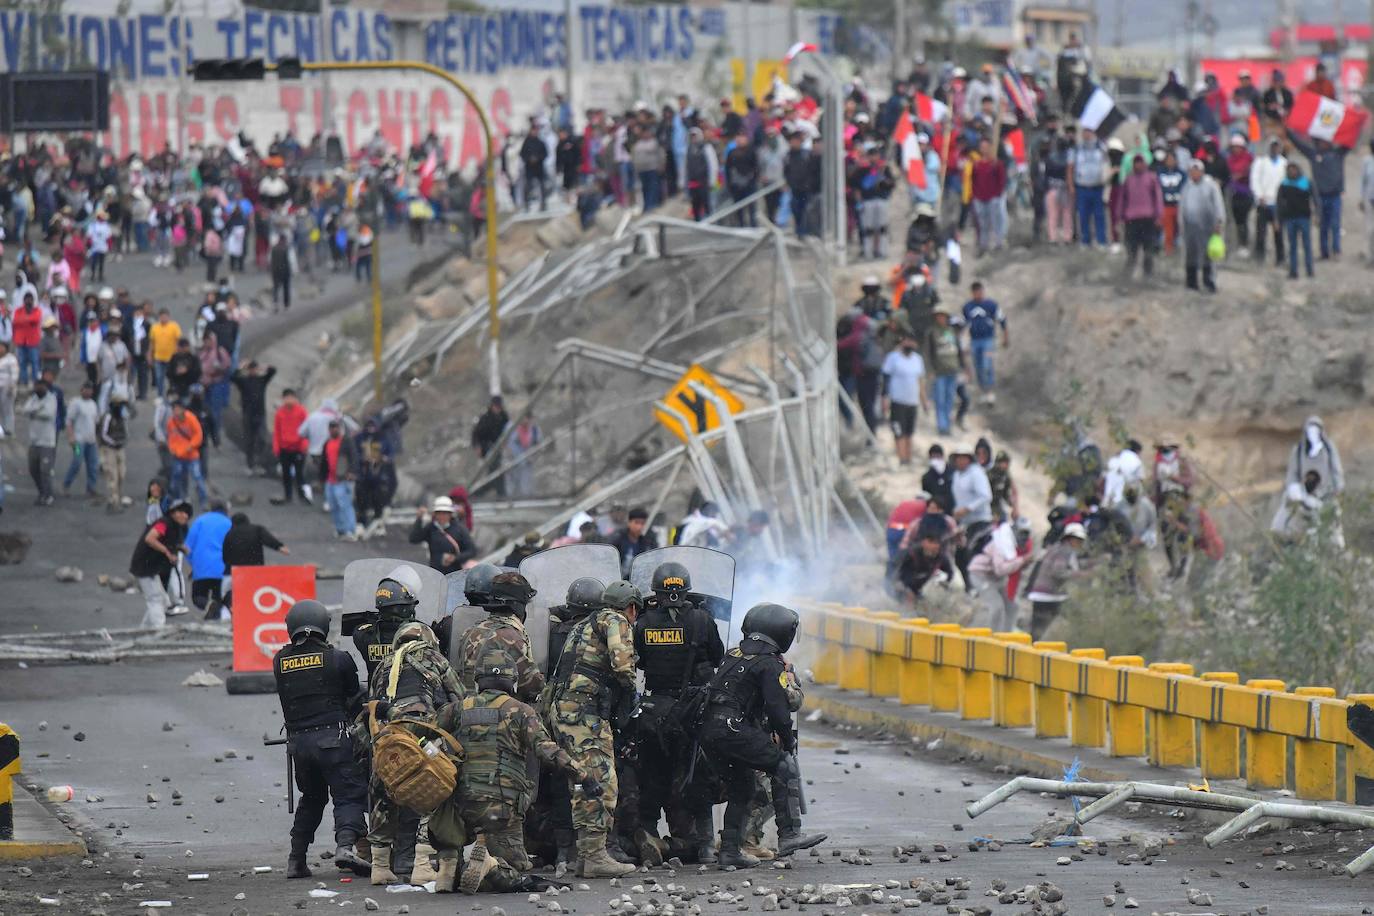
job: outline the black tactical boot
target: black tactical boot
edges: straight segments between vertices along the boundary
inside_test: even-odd
[[[309,868],[306,861],[307,857],[305,852],[293,853],[288,857],[286,872],[286,877],[290,879],[311,877],[313,873]]]
[[[566,875],[569,870],[577,871],[577,851],[574,831],[566,828],[561,828],[554,831],[557,850],[555,862],[555,874],[559,877]]]
[[[804,834],[797,830],[779,831],[778,848],[776,854],[779,858],[788,856],[800,850],[809,849],[827,840],[827,834]]]
[[[353,843],[340,843],[335,850],[334,863],[340,870],[349,871],[358,876],[368,876],[371,872],[371,864],[357,855],[353,847]]]
[[[709,811],[696,817],[693,825],[696,836],[694,854],[697,862],[701,864],[716,864],[717,860],[714,841],[714,834],[711,816]]]
[[[742,869],[756,867],[759,863],[759,859],[740,850],[740,836],[737,830],[721,830],[721,845],[717,863],[719,868],[723,870],[730,868]]]

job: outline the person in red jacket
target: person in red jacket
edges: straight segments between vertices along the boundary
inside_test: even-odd
[[[1336,89],[1328,74],[1325,64],[1317,63],[1314,78],[1305,85],[1304,90],[1313,92],[1332,100],[1336,100]]]
[[[20,366],[20,374],[19,385],[24,386],[40,378],[40,352],[42,311],[36,306],[34,293],[25,293],[22,305],[12,314],[12,337]]]
[[[310,500],[304,489],[304,476],[305,458],[308,448],[308,440],[300,434],[300,428],[307,418],[307,412],[300,403],[294,390],[288,389],[283,392],[282,401],[274,416],[272,436],[272,449],[280,464],[284,494],[282,498],[270,500],[275,505],[291,503],[294,495],[298,494],[303,502],[309,504]]]

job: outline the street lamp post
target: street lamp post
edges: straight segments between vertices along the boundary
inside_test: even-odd
[[[259,60],[239,61],[198,61],[192,68],[193,77],[199,81],[222,79],[261,79],[264,71],[274,71],[284,78],[295,78],[302,72],[361,71],[384,72],[420,72],[439,78],[460,92],[478,115],[486,144],[484,175],[486,260],[490,338],[489,349],[489,391],[494,396],[501,394],[499,288],[497,253],[498,231],[496,216],[495,163],[496,154],[490,121],[485,110],[473,92],[462,82],[440,68],[420,61],[303,62],[293,58],[269,65]],[[378,277],[380,231],[374,233],[373,266],[374,371],[378,401],[382,398],[381,338],[381,289]]]

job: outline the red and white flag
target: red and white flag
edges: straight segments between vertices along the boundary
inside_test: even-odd
[[[919,121],[930,124],[938,124],[944,122],[949,116],[949,109],[947,105],[929,96],[919,93],[914,97],[913,111]]]
[[[1287,121],[1288,128],[1316,139],[1326,140],[1336,146],[1355,148],[1368,112],[1344,105],[1314,92],[1305,90],[1298,95]]]
[[[420,196],[428,199],[431,195],[438,163],[436,151],[432,148],[418,170],[419,181],[418,188]]]
[[[817,52],[818,48],[814,43],[798,42],[789,48],[784,57],[784,62],[790,63],[795,58],[803,53],[812,52]]]
[[[901,157],[907,180],[910,185],[922,189],[926,189],[928,179],[923,156],[917,137],[917,132],[908,116],[902,114],[892,136],[892,143],[901,150]]]

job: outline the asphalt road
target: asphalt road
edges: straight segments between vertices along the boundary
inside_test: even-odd
[[[171,900],[174,913],[323,911],[373,897],[385,912],[450,913],[499,905],[508,913],[533,913],[555,897],[532,903],[523,896],[484,896],[476,902],[418,893],[396,894],[358,882],[343,883],[328,863],[319,863],[314,881],[287,881],[282,877],[290,818],[285,809],[283,751],[259,746],[263,733],[275,733],[281,719],[274,696],[227,696],[222,689],[182,688],[178,683],[207,660],[180,659],[155,663],[30,668],[21,678],[5,670],[5,718],[23,735],[27,783],[74,785],[77,799],[60,807],[84,827],[92,851],[91,868],[75,863],[32,865],[34,874],[22,877],[13,863],[0,866],[0,914],[33,912],[39,896],[57,897],[66,912],[135,912],[143,900]],[[810,806],[807,827],[831,835],[818,856],[798,855],[790,869],[762,868],[747,874],[686,869],[674,876],[661,869],[656,878],[702,894],[691,901],[708,914],[760,908],[763,901],[744,881],[773,890],[810,884],[872,885],[898,897],[919,899],[908,883],[968,880],[967,898],[950,904],[1009,913],[1029,911],[1024,904],[1001,905],[985,892],[998,880],[1013,888],[1050,881],[1062,889],[1067,913],[1106,912],[1102,896],[1114,894],[1118,911],[1133,897],[1142,912],[1243,913],[1266,905],[1270,914],[1355,914],[1374,901],[1374,879],[1333,877],[1311,862],[1345,863],[1367,845],[1356,833],[1281,831],[1209,852],[1193,837],[1202,825],[1156,815],[1099,818],[1089,831],[1104,849],[1034,848],[1016,841],[1051,815],[1068,816],[1068,802],[1022,795],[970,823],[962,807],[1008,778],[919,747],[806,724],[802,757]],[[613,890],[604,879],[555,898],[566,912],[607,913],[613,896],[626,891],[636,903],[668,903],[668,892],[638,894],[631,889],[654,880],[640,873]],[[1143,834],[1165,844],[1152,863],[1118,864]],[[725,884],[746,897],[738,903],[710,902],[706,894]],[[980,836],[1007,841],[1000,851],[972,852],[968,844]],[[890,900],[850,907],[820,905],[821,911],[880,912]],[[318,881],[339,895],[325,900],[307,896]],[[898,862],[893,847],[916,844],[922,850]],[[1210,894],[1213,905],[1190,905],[1189,890]],[[329,849],[328,820],[313,853]],[[920,908],[944,913],[944,906],[929,900]],[[1065,867],[1055,863],[1070,854],[1082,856]],[[208,873],[208,881],[188,882],[191,873]],[[272,866],[272,873],[253,874],[254,866]]]

